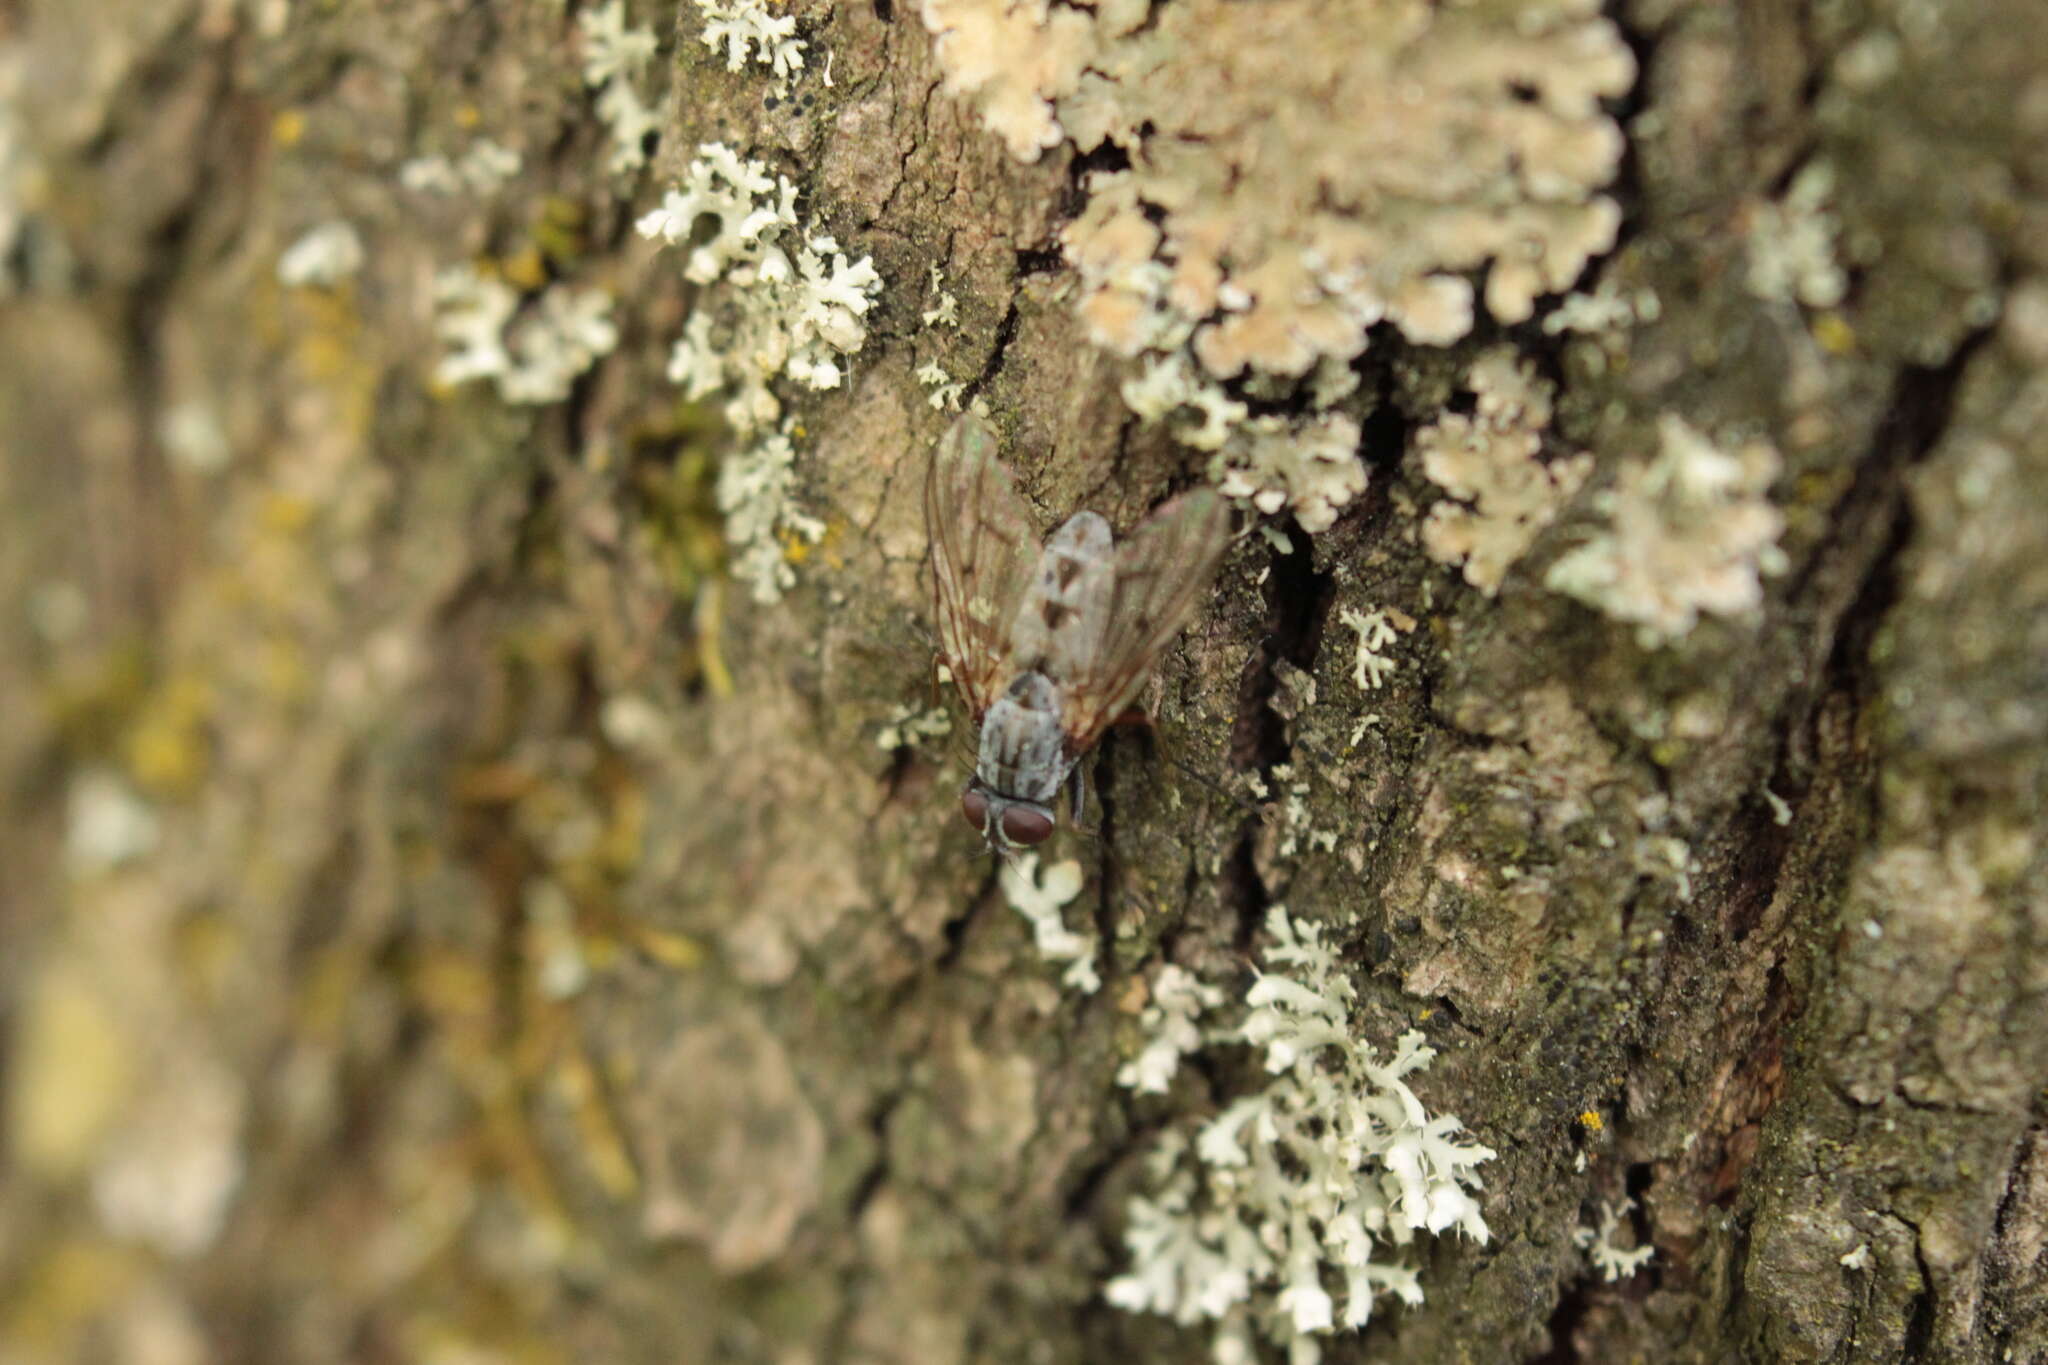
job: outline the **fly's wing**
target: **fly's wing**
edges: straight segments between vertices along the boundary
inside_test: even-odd
[[[1153,661],[1184,624],[1208,586],[1228,540],[1228,505],[1213,490],[1201,489],[1181,495],[1161,507],[1116,548],[1104,624],[1098,646],[1065,688],[1063,726],[1070,753],[1084,752],[1135,699]]]
[[[1009,680],[1010,630],[1039,558],[1039,540],[1032,514],[997,458],[996,436],[981,419],[970,413],[960,418],[936,446],[925,479],[925,512],[932,557],[939,645],[943,658],[977,719],[986,712]]]

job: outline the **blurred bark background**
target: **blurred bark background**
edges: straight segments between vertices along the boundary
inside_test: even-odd
[[[1324,534],[1241,542],[1153,693],[1158,741],[1113,736],[1091,762],[1101,837],[1060,836],[1088,874],[1068,921],[1103,935],[1100,993],[1065,995],[959,821],[946,742],[880,749],[880,727],[929,686],[918,476],[944,424],[912,372],[936,355],[1002,416],[1025,487],[1051,513],[1089,502],[1124,526],[1186,472],[1186,456],[1122,408],[1124,366],[1082,338],[1056,242],[1084,170],[1065,150],[1023,166],[939,85],[929,38],[908,0],[801,0],[814,67],[785,95],[699,46],[694,6],[635,0],[661,40],[650,167],[614,177],[562,0],[0,0],[0,793],[1,1362],[1085,1361],[1206,1359],[1206,1338],[1102,1301],[1150,1140],[1258,1083],[1253,1061],[1205,1064],[1159,1100],[1114,1085],[1159,961],[1241,984],[1270,904],[1337,927],[1372,1036],[1420,1026],[1443,1053],[1416,1088],[1486,1142],[1488,1244],[1424,1243],[1425,1303],[1328,1342],[1329,1361],[2048,1361],[2048,204],[2048,78],[2033,0],[1630,1],[1609,8],[1637,55],[1621,246],[1599,270],[1660,300],[1615,357],[1528,326],[1503,333],[1560,379],[1559,429],[1610,469],[1667,410],[1774,441],[1788,560],[1757,619],[1709,623],[1661,650],[1517,570],[1490,600],[1423,555],[1407,436],[1471,356],[1377,341],[1359,369],[1388,398],[1366,428],[1371,488]],[[765,156],[803,188],[807,213],[887,281],[847,389],[802,402],[797,487],[824,538],[789,543],[799,586],[768,608],[722,580],[715,429],[661,373],[689,300],[676,263],[630,231],[699,143]],[[526,288],[568,277],[617,296],[621,342],[558,403],[528,408],[432,382],[434,272],[469,259]],[[1833,164],[1850,291],[1830,310],[1763,302],[1743,288],[1742,225],[1815,156]],[[406,191],[397,167],[487,132],[524,162],[491,196]],[[1327,842],[1283,851],[1276,824],[1189,777],[1289,766]],[[279,283],[280,254],[337,217],[361,235],[362,268],[328,288]],[[1571,1237],[1625,1197],[1650,1266],[1610,1285]],[[1360,691],[1344,608],[1406,612],[1385,687]],[[960,299],[956,332],[922,326],[933,264]]]

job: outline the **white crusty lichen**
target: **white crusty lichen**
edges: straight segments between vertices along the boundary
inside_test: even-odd
[[[929,389],[928,404],[937,411],[959,411],[966,386],[965,381],[955,381],[939,362],[934,359],[919,367],[914,373],[914,377]]]
[[[624,0],[608,0],[579,16],[584,85],[596,92],[597,112],[611,133],[612,147],[607,169],[618,175],[638,171],[646,162],[646,136],[659,131],[659,119],[641,95],[638,84],[656,51],[656,40],[651,28],[627,26]]]
[[[1509,567],[1522,557],[1539,532],[1551,523],[1591,470],[1591,456],[1581,453],[1545,462],[1539,457],[1552,413],[1552,390],[1511,347],[1490,349],[1472,367],[1465,385],[1476,396],[1472,414],[1447,413],[1416,431],[1412,445],[1426,475],[1448,494],[1433,506],[1421,530],[1425,549],[1437,562],[1462,567],[1466,580],[1488,596],[1497,592]]]
[[[1733,451],[1724,450],[1677,415],[1667,413],[1659,422],[1659,452],[1654,459],[1625,464],[1612,487],[1594,495],[1594,507],[1603,514],[1606,528],[1553,563],[1544,580],[1547,587],[1582,600],[1616,619],[1636,624],[1641,641],[1650,648],[1684,637],[1704,612],[1728,617],[1754,611],[1762,602],[1761,576],[1782,571],[1787,561],[1777,542],[1785,521],[1766,495],[1780,468],[1776,450],[1762,441],[1749,441]]]
[[[1340,611],[1340,622],[1358,636],[1354,656],[1354,681],[1361,691],[1378,690],[1397,668],[1397,661],[1380,652],[1398,643],[1400,633],[1414,629],[1414,619],[1394,608],[1374,608],[1362,611],[1347,606]]]
[[[1624,1216],[1635,1207],[1633,1200],[1624,1198],[1618,1206],[1604,1200],[1600,1201],[1597,1225],[1592,1227],[1581,1226],[1573,1231],[1574,1244],[1586,1252],[1590,1261],[1608,1283],[1634,1276],[1655,1257],[1655,1247],[1650,1245],[1634,1248],[1615,1247],[1612,1239]]]
[[[436,333],[446,350],[434,373],[437,383],[452,386],[478,379],[491,379],[506,402],[525,405],[551,404],[567,397],[575,379],[616,346],[619,333],[611,318],[612,298],[602,291],[563,284],[552,285],[521,313],[521,295],[506,283],[466,265],[444,269],[435,280]]]
[[[343,220],[329,220],[310,229],[296,240],[280,257],[277,268],[278,281],[288,287],[331,287],[359,272],[366,260],[362,240],[352,225]]]
[[[1078,896],[1084,883],[1080,862],[1069,859],[1052,864],[1040,875],[1038,854],[1028,853],[1005,860],[999,879],[1004,895],[1014,910],[1031,924],[1036,947],[1042,960],[1069,964],[1061,979],[1064,986],[1084,994],[1093,994],[1102,984],[1095,967],[1096,945],[1092,937],[1067,929],[1061,910]]]
[[[155,808],[145,801],[124,779],[108,770],[87,770],[74,777],[67,793],[64,845],[67,864],[75,872],[86,875],[117,867],[149,854],[159,844],[160,824]]]
[[[776,79],[785,88],[804,67],[805,42],[794,37],[796,18],[770,14],[760,0],[695,0],[704,22],[699,41],[711,50],[724,49],[728,71],[740,72],[750,59],[769,68]]]
[[[1829,163],[1815,160],[1801,169],[1779,201],[1757,205],[1751,212],[1746,239],[1748,291],[1756,297],[1773,302],[1794,302],[1814,310],[1835,307],[1847,293],[1847,276],[1837,257],[1838,218],[1829,208],[1835,188],[1835,172]]]
[[[933,299],[932,307],[921,313],[921,322],[928,327],[950,327],[957,330],[960,325],[958,313],[958,299],[946,288],[943,272],[938,264],[934,263],[929,266],[930,289]]]
[[[888,751],[917,744],[925,740],[945,737],[952,732],[952,714],[943,706],[921,708],[914,705],[903,705],[893,709],[877,735],[876,742],[878,748]]]
[[[1475,1197],[1478,1166],[1496,1155],[1485,1146],[1457,1140],[1463,1126],[1455,1117],[1430,1115],[1407,1081],[1436,1055],[1416,1030],[1401,1036],[1389,1057],[1351,1033],[1354,990],[1318,926],[1299,922],[1277,905],[1266,916],[1270,943],[1245,999],[1249,1012],[1234,1037],[1263,1052],[1270,1083],[1259,1093],[1234,1101],[1193,1135],[1171,1128],[1148,1158],[1152,1192],[1131,1199],[1126,1236],[1131,1268],[1107,1284],[1106,1298],[1125,1311],[1159,1313],[1184,1324],[1214,1322],[1218,1359],[1252,1360],[1254,1330],[1288,1349],[1292,1365],[1315,1365],[1321,1336],[1364,1325],[1385,1293],[1412,1305],[1424,1299],[1418,1273],[1400,1252],[1420,1235],[1458,1231],[1483,1243],[1490,1234]]]
[[[832,236],[805,232],[796,212],[796,189],[788,179],[718,143],[705,144],[659,206],[636,222],[640,235],[687,248],[684,278],[718,291],[700,300],[671,351],[667,374],[690,400],[713,399],[744,450],[732,462],[750,470],[742,520],[727,516],[727,539],[737,553],[735,568],[760,602],[773,602],[794,582],[779,534],[792,532],[815,542],[823,528],[791,506],[762,500],[786,497],[791,488],[789,424],[775,386],[780,379],[818,392],[838,388],[845,379],[843,360],[866,344],[866,316],[882,285],[870,258],[851,261]]]
[[[454,196],[464,194],[482,196],[495,192],[520,171],[522,160],[519,153],[489,138],[479,138],[456,157],[438,153],[409,159],[398,168],[401,186],[412,192]]]

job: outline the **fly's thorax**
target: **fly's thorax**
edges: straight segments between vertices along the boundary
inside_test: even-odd
[[[1042,804],[1053,801],[1072,763],[1065,754],[1058,685],[1043,674],[1034,671],[1020,674],[986,713],[982,723],[977,766],[977,778],[994,793]]]

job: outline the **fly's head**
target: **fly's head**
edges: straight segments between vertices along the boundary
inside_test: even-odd
[[[1050,806],[1040,802],[1008,796],[995,791],[976,776],[970,780],[961,798],[963,818],[981,834],[989,849],[999,857],[1006,858],[1018,849],[1036,846],[1050,837],[1056,825],[1055,813]]]

